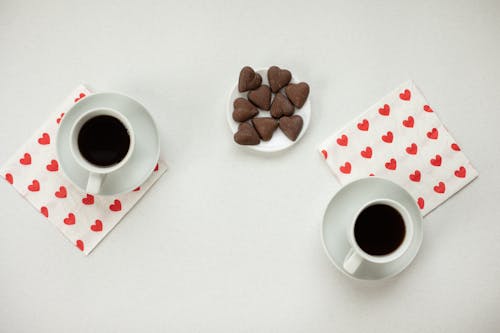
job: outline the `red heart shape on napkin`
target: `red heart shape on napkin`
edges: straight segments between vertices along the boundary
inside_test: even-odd
[[[82,251],[84,251],[84,242],[81,240],[77,240],[76,243],[76,247]]]
[[[78,101],[86,96],[84,93],[80,93],[78,97],[74,99],[75,104],[77,101],[78,103]]]
[[[425,202],[423,198],[421,197],[419,197],[417,201],[417,203],[420,209],[423,209],[425,204]]]
[[[121,210],[121,202],[119,200],[115,199],[113,204],[110,205],[109,208],[111,211],[115,211],[116,212]]]
[[[136,188],[132,191],[135,192],[140,191],[141,187],[140,186]]]
[[[434,186],[434,191],[437,193],[441,194],[445,192],[445,184],[443,182],[439,182],[438,185]]]
[[[435,157],[430,160],[431,165],[438,167],[441,165],[442,161],[442,159],[440,155],[438,153]]]
[[[387,116],[390,114],[390,106],[387,104],[385,104],[381,109],[380,107],[378,111],[380,115]]]
[[[465,167],[461,166],[460,167],[460,168],[454,172],[455,176],[459,178],[464,178],[466,175],[466,171]]]
[[[57,124],[59,124],[64,116],[65,113],[61,113],[59,118],[56,119]]]
[[[39,181],[35,179],[31,182],[33,183],[28,186],[28,190],[32,192],[36,192],[40,190],[40,185]]]
[[[326,150],[322,150],[321,152],[324,157],[324,159],[327,159],[328,157],[328,152]]]
[[[393,158],[391,158],[390,161],[385,163],[385,167],[389,170],[395,170],[397,166],[397,163],[395,159]]]
[[[41,137],[38,139],[38,143],[41,145],[45,145],[50,144],[50,137],[48,133],[43,133]]]
[[[451,148],[455,151],[459,151],[461,150],[459,146],[455,143],[453,143],[452,145],[451,143]]]
[[[402,123],[403,125],[404,126],[408,128],[413,128],[414,124],[414,118],[411,116],[409,116],[405,121],[404,119]]]
[[[48,213],[48,208],[44,206],[43,205],[40,209],[41,214],[45,216],[47,218],[48,218],[49,212]]]
[[[360,153],[362,157],[370,159],[372,156],[372,148],[368,146],[364,149],[366,150],[362,150]]]
[[[46,168],[48,171],[53,172],[58,171],[58,164],[57,160],[53,160],[55,159],[51,160],[51,163],[46,166]]]
[[[102,231],[103,227],[102,221],[98,219],[97,219],[93,225],[91,225],[90,229],[95,232],[99,232]]]
[[[438,138],[438,130],[435,128],[434,127],[431,131],[427,132],[427,137],[430,139],[434,139],[434,140]]]
[[[20,163],[23,165],[30,165],[32,161],[31,159],[31,155],[29,153],[25,153],[23,157],[23,158],[20,159]]]
[[[65,187],[64,186],[60,186],[58,191],[55,192],[55,196],[58,198],[66,198],[67,194],[67,191]]]
[[[82,199],[82,203],[86,205],[92,205],[94,202],[94,196],[90,194],[87,194],[85,198]]]
[[[64,218],[63,222],[65,223],[63,224],[70,225],[74,225],[76,223],[76,219],[74,214],[69,212],[68,217]]]
[[[405,88],[404,92],[399,94],[400,99],[407,101],[410,100],[411,96],[411,94],[410,90],[406,89]]]
[[[5,176],[6,181],[11,184],[13,184],[13,178],[12,174],[8,173],[6,173]]]
[[[339,169],[342,173],[346,174],[349,174],[351,171],[351,166],[350,162],[345,162],[345,163],[342,167],[341,165]]]
[[[428,105],[424,105],[423,107],[424,111],[429,112],[429,113],[433,112],[433,109]]]
[[[413,155],[417,154],[418,146],[414,143],[412,143],[411,146],[407,147],[406,150],[407,153]]]
[[[341,146],[347,146],[348,142],[348,137],[344,134],[339,138],[337,140],[337,144]]]
[[[368,131],[369,127],[369,123],[367,119],[363,119],[363,121],[357,124],[358,129],[362,131]]]
[[[392,143],[393,141],[393,133],[390,131],[389,130],[386,134],[381,137],[384,142],[388,143]]]
[[[409,175],[409,179],[412,181],[417,182],[419,182],[421,178],[421,172],[419,170],[415,170],[415,172]]]

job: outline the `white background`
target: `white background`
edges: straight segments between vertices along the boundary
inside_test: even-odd
[[[500,328],[500,174],[498,169],[500,136],[500,1],[397,1],[391,2],[285,1],[35,1],[0,0],[0,163],[5,162],[80,81],[100,91],[121,91],[143,102],[156,118],[161,132],[162,152],[171,168],[90,256],[85,257],[4,181],[0,182],[0,332],[421,332],[494,332]],[[379,283],[349,281],[329,263],[320,243],[320,226],[324,208],[339,186],[315,149],[319,143],[406,79],[414,79],[480,174],[479,178],[425,218],[425,239],[420,253],[411,266],[398,277]],[[276,64],[287,67],[311,85],[312,118],[308,132],[293,149],[273,156],[252,154],[234,144],[225,119],[226,100],[242,66],[265,67]]]

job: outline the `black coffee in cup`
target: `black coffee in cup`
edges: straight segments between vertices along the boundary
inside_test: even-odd
[[[90,119],[84,123],[78,134],[78,147],[81,154],[86,160],[92,164],[102,167],[107,167],[118,163],[126,157],[130,147],[130,137],[127,129],[123,123],[118,119],[112,116],[106,115],[100,115]]]
[[[385,204],[374,204],[363,209],[356,219],[354,227],[354,236],[357,244],[363,251],[371,255],[377,256],[389,254],[397,249],[402,243],[405,237],[406,229],[403,217],[395,208]]]

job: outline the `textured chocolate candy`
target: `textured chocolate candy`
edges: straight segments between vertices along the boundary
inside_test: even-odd
[[[278,122],[276,119],[269,117],[263,117],[259,118],[256,118],[252,119],[252,122],[261,139],[264,141],[269,141],[272,137],[275,130],[276,130],[278,126]]]
[[[289,100],[286,96],[280,93],[277,93],[272,103],[270,111],[271,116],[275,118],[280,118],[283,116],[289,116],[293,115],[295,108],[294,106]]]
[[[273,93],[277,93],[280,89],[288,85],[291,80],[292,76],[290,71],[285,69],[280,69],[279,67],[275,66],[271,66],[268,70],[267,74],[270,87]]]
[[[249,92],[248,95],[248,99],[256,106],[261,109],[266,110],[270,110],[271,100],[272,93],[268,85],[261,85],[260,87],[255,90]]]
[[[294,115],[290,117],[285,116],[281,118],[280,117],[279,126],[280,128],[283,132],[290,140],[295,141],[300,133],[302,129],[303,125],[303,118],[297,115]]]
[[[286,94],[289,99],[297,108],[301,108],[304,104],[309,94],[310,89],[308,84],[304,82],[300,82],[302,83],[294,84],[289,84],[285,89]]]
[[[244,92],[249,90],[253,90],[259,87],[262,83],[262,79],[261,75],[255,72],[251,67],[247,66],[244,66],[240,72],[239,79],[238,88],[239,92]]]
[[[234,141],[239,144],[242,145],[256,145],[260,143],[259,135],[258,134],[254,127],[249,123],[243,123],[239,125],[238,130],[234,135]]]
[[[234,110],[232,114],[233,119],[238,122],[244,122],[256,116],[259,112],[255,106],[245,98],[238,98],[233,102]]]

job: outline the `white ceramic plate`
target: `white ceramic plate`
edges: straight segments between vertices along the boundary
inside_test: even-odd
[[[356,279],[367,280],[378,280],[391,277],[401,272],[410,264],[417,254],[423,238],[423,220],[420,210],[412,196],[402,187],[390,181],[375,177],[370,177],[357,180],[348,184],[338,191],[331,200],[326,209],[323,220],[322,230],[322,241],[327,255],[335,266],[345,274]],[[367,262],[363,262],[357,271],[352,275],[343,269],[343,262],[350,248],[347,238],[347,226],[351,223],[359,209],[368,202],[380,198],[391,199],[398,202],[406,208],[414,222],[414,238],[408,250],[403,256],[391,263],[378,265]]]
[[[300,115],[303,119],[303,127],[296,141],[292,141],[286,137],[286,135],[279,128],[275,131],[270,141],[262,141],[257,145],[240,145],[236,143],[239,146],[246,147],[255,151],[268,152],[274,152],[283,150],[290,147],[299,141],[306,131],[309,125],[311,109],[310,95],[301,109],[295,108],[295,112],[294,115]],[[240,97],[247,98],[248,92],[240,93],[238,90],[238,83],[236,83],[232,90],[228,101],[227,112],[227,119],[230,129],[233,134],[237,132],[240,123],[233,120],[232,115],[234,109],[233,104],[234,100]],[[262,76],[262,84],[269,85],[267,74],[267,69],[260,69],[255,71]],[[255,117],[270,117],[270,111],[259,110],[259,114]],[[291,83],[298,83],[301,81],[292,73]]]
[[[158,162],[160,150],[160,142],[157,128],[151,115],[141,104],[127,96],[116,93],[96,93],[83,98],[66,113],[59,126],[56,141],[56,150],[61,168],[68,179],[84,192],[88,178],[88,172],[77,163],[70,150],[70,131],[75,121],[85,112],[100,107],[105,107],[118,110],[128,119],[135,134],[136,141],[133,153],[125,165],[119,169],[107,175],[101,188],[100,195],[114,195],[131,191],[143,183],[152,172]]]

